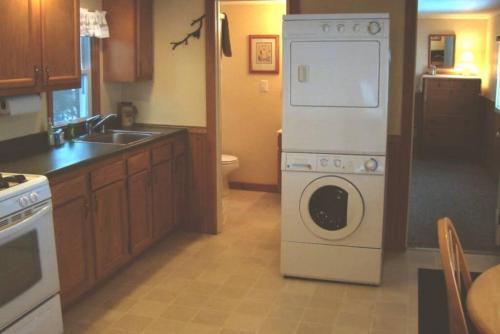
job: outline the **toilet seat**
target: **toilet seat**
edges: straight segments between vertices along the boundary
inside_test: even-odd
[[[238,158],[234,156],[230,155],[223,154],[221,157],[221,163],[224,165],[226,165],[234,163],[238,161]]]

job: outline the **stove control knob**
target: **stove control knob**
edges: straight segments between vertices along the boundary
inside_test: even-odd
[[[374,172],[377,170],[378,166],[378,162],[376,159],[372,158],[371,158],[365,162],[364,166],[366,171],[373,172]]]
[[[343,24],[338,24],[337,27],[337,31],[342,33],[343,32],[345,31],[345,25]]]
[[[39,199],[39,197],[38,193],[34,192],[30,194],[30,200],[32,203],[36,203]]]
[[[25,207],[29,205],[30,203],[29,199],[27,198],[29,197],[24,196],[19,199],[19,203],[21,207]]]
[[[382,29],[382,27],[380,23],[376,21],[371,21],[368,26],[368,30],[370,34],[375,35],[379,33]]]
[[[321,160],[320,158],[320,165],[323,167],[327,167],[329,162],[330,161],[326,158],[322,158]]]
[[[323,24],[322,27],[322,31],[326,33],[330,31],[330,27],[331,28],[329,24]]]

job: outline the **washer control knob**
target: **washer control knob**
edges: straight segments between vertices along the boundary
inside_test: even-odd
[[[320,165],[323,167],[327,167],[329,162],[330,161],[326,158],[322,158],[321,160],[320,158]]]
[[[368,26],[368,30],[370,34],[375,35],[379,33],[382,29],[382,27],[380,23],[376,21],[371,21]]]
[[[343,24],[338,24],[337,27],[337,31],[340,32],[344,32],[345,30],[345,25]]]
[[[25,207],[29,205],[30,203],[29,199],[27,198],[29,197],[24,196],[19,199],[19,203],[21,207]]]
[[[331,28],[329,24],[323,24],[322,27],[322,31],[326,33],[330,31],[330,27]]]
[[[30,200],[32,203],[36,203],[39,199],[39,197],[38,193],[34,192],[30,194]]]
[[[364,165],[366,171],[373,172],[377,170],[378,166],[378,162],[376,159],[372,158],[371,158],[365,162]]]
[[[335,167],[340,168],[342,165],[342,160],[338,159],[335,159],[334,162]]]
[[[353,31],[355,32],[359,32],[361,29],[361,28],[360,24],[355,24],[353,27]]]

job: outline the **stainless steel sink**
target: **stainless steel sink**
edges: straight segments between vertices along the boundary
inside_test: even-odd
[[[86,142],[101,143],[105,144],[122,145],[127,145],[131,144],[148,139],[155,135],[157,133],[149,132],[134,131],[114,130],[109,130],[104,133],[95,133],[82,136],[75,141]]]

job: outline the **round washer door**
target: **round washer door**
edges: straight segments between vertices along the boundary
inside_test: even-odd
[[[364,215],[364,203],[361,195],[357,188],[351,183],[345,179],[333,176],[327,176],[315,180],[306,187],[302,194],[300,202],[300,212],[302,220],[308,229],[320,238],[331,240],[335,240],[342,239],[352,234],[360,225]]]

